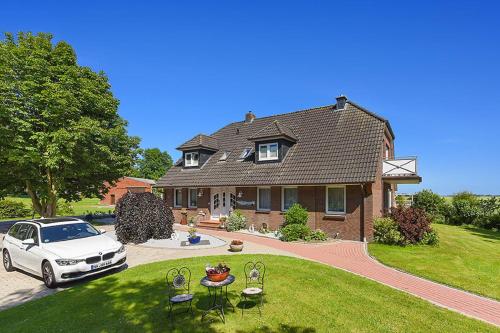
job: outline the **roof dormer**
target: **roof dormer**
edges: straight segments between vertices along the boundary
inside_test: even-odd
[[[285,125],[280,123],[278,120],[274,120],[269,124],[253,135],[247,139],[254,142],[261,141],[272,139],[284,139],[294,143],[297,141],[297,138],[291,129]]]
[[[197,149],[203,149],[210,150],[214,152],[218,151],[218,143],[216,139],[214,137],[202,134],[199,134],[194,137],[176,148],[181,151],[183,151]]]
[[[193,138],[184,143],[176,149],[183,151],[183,164],[182,164],[184,168],[201,168],[204,164],[214,153],[218,151],[218,144],[217,140],[213,137],[202,134],[198,134]]]
[[[284,158],[290,147],[297,142],[297,137],[290,128],[276,120],[275,120],[247,139],[255,142],[255,163],[264,163],[281,162]]]

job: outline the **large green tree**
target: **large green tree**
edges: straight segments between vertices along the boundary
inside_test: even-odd
[[[108,79],[103,72],[96,73],[88,67],[78,65],[75,52],[69,44],[63,41],[53,44],[51,34],[18,33],[17,37],[8,33],[0,43],[0,182],[1,194],[25,191],[31,198],[35,211],[46,217],[54,216],[58,197],[73,202],[84,196],[95,196],[105,191],[104,182],[112,183],[132,168],[139,139],[128,135],[126,128],[127,122],[117,114],[119,101],[113,96]]]
[[[171,157],[166,151],[162,152],[159,148],[149,148],[140,150],[139,158],[137,160],[135,164],[134,173],[133,171],[134,176],[156,180],[165,175],[166,171],[172,167],[173,162]]]

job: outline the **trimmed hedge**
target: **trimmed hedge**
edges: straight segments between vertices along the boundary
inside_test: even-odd
[[[24,203],[12,200],[7,199],[3,200],[0,200],[0,218],[20,218],[28,216],[32,214],[32,210],[26,207]]]
[[[151,239],[165,239],[170,237],[173,232],[173,226],[174,218],[171,209],[167,207],[164,201],[153,193],[127,193],[119,200],[116,206],[116,220],[115,227],[117,239],[124,244],[132,242],[136,244],[143,243]]]

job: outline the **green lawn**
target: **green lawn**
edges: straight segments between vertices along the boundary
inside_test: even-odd
[[[439,232],[440,242],[438,247],[426,246],[413,246],[401,247],[373,243],[369,245],[369,252],[380,261],[386,264],[426,278],[500,300],[500,232],[493,231],[472,227],[465,227],[436,224],[432,226]]]
[[[317,263],[289,257],[265,255],[230,255],[232,256],[201,257],[161,262],[140,266],[65,290],[56,294],[0,312],[1,330],[9,333],[52,332],[101,332],[206,332],[210,333],[225,332],[271,333],[278,332],[310,333],[317,332],[500,332],[498,328],[433,305],[428,302],[361,277]],[[231,301],[237,306],[240,292],[244,285],[243,268],[246,261],[262,259],[267,264],[266,285],[266,298],[262,319],[255,308],[248,312],[242,317],[239,309],[234,313],[228,310],[225,326],[214,315],[201,322],[201,311],[208,306],[207,289],[199,285],[199,280],[204,274],[205,264],[224,260],[232,268],[232,272],[238,279],[229,288]],[[177,315],[174,326],[169,326],[164,279],[167,270],[175,266],[188,266],[193,274],[191,285],[194,289],[195,297],[194,303],[195,317],[184,314]]]
[[[113,212],[115,208],[105,205],[99,205],[100,199],[98,198],[85,198],[80,201],[71,203],[75,212],[75,215],[83,215],[90,211],[91,212],[103,212],[108,213],[109,211]],[[22,202],[24,203],[26,207],[31,208],[31,199],[28,197],[6,197],[6,199]],[[11,220],[16,219],[31,218],[31,216],[21,216],[16,218],[7,218],[2,220]]]

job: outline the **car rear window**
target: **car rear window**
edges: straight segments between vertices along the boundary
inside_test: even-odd
[[[50,243],[54,242],[67,241],[77,239],[85,238],[95,236],[100,234],[92,225],[82,222],[84,223],[76,223],[59,225],[43,227],[40,231],[42,243]]]

